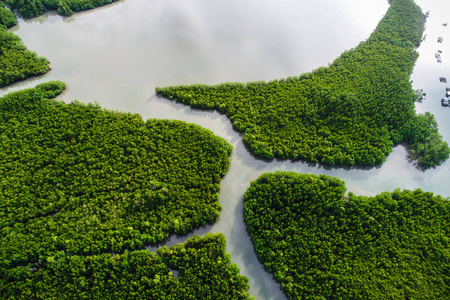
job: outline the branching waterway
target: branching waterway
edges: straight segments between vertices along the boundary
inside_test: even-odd
[[[266,161],[253,157],[243,145],[240,134],[233,130],[228,119],[216,112],[197,110],[156,96],[153,89],[158,86],[198,83],[214,84],[221,82],[267,80],[297,75],[330,63],[345,50],[353,47],[368,37],[389,6],[386,0],[353,0],[285,1],[281,4],[273,0],[225,1],[189,0],[183,1],[163,0],[124,0],[105,7],[64,18],[51,13],[29,21],[22,21],[11,30],[21,38],[27,47],[50,60],[52,69],[48,74],[0,90],[0,95],[51,80],[66,81],[69,90],[60,97],[68,101],[78,99],[83,102],[98,101],[104,108],[139,113],[145,118],[162,118],[183,120],[209,128],[234,146],[230,170],[221,183],[220,202],[223,208],[220,221],[213,225],[199,229],[185,237],[174,237],[162,244],[169,245],[184,241],[194,234],[203,235],[207,232],[222,232],[227,238],[227,250],[244,275],[249,278],[250,292],[257,299],[284,299],[283,295],[271,274],[265,272],[255,255],[243,222],[242,197],[250,182],[263,173],[281,170],[337,176],[346,182],[348,190],[358,195],[374,195],[384,191],[420,188],[446,197],[450,196],[447,181],[450,176],[449,163],[424,172],[418,170],[407,160],[407,150],[398,145],[382,166],[368,169],[348,168],[331,168],[299,162],[281,161]],[[442,25],[450,20],[445,14],[449,7],[445,0],[421,1],[417,3],[426,11],[430,11],[426,29],[426,38],[419,49],[420,55],[412,78],[415,89],[423,88],[428,98],[417,106],[418,112],[429,111],[435,115],[445,140],[450,142],[450,110],[439,105],[446,85],[439,82],[439,77],[446,77],[450,80],[450,23],[447,27]],[[438,63],[434,55],[437,50],[441,51],[442,62]],[[443,43],[437,43],[438,36],[443,38]]]

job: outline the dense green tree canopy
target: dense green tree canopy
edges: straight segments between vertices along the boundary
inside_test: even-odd
[[[31,18],[36,17],[40,15],[49,10],[57,10],[59,14],[66,16],[73,14],[74,11],[78,11],[87,10],[114,2],[119,0],[2,0],[6,5],[12,9],[17,10],[20,15],[25,18]]]
[[[429,192],[424,192],[419,189],[412,191],[407,190],[382,193],[374,197],[356,196],[350,192],[346,198],[344,182],[334,177],[286,172],[265,173],[251,184],[244,197],[244,218],[258,257],[268,271],[272,272],[289,299],[447,299],[450,292],[450,205],[448,201]]]
[[[246,291],[248,288],[247,279],[239,274],[239,269],[231,263],[229,254],[225,254],[225,237],[221,234],[208,234],[203,238],[195,236],[184,243],[169,248],[165,247],[158,249],[157,254],[146,250],[139,250],[116,255],[104,254],[89,256],[66,255],[61,251],[52,256],[47,258],[37,265],[17,268],[14,274],[6,279],[1,277],[0,292],[2,299],[148,299],[160,300],[165,299],[208,299],[212,300],[221,299],[250,299]]]
[[[4,26],[0,25],[0,88],[14,82],[20,80],[33,76],[40,75],[46,73],[50,68],[48,60],[42,57],[38,57],[34,52],[27,50],[25,46],[22,43],[20,38],[12,33],[8,32]]]
[[[179,121],[157,120],[143,121],[140,115],[105,110],[94,104],[87,105],[75,102],[69,104],[49,99],[61,92],[65,85],[60,82],[50,82],[33,88],[9,94],[0,99],[0,230],[0,266],[3,271],[20,265],[38,261],[61,251],[71,255],[92,255],[110,251],[121,252],[127,249],[141,249],[145,244],[158,242],[174,233],[186,233],[199,226],[216,222],[221,209],[219,201],[220,178],[227,172],[232,146],[205,128]]]
[[[410,82],[410,75],[418,55],[415,49],[421,41],[425,17],[413,0],[393,0],[387,13],[369,39],[355,48],[345,52],[327,68],[322,67],[310,73],[269,82],[227,83],[211,86],[205,85],[175,86],[155,89],[158,94],[201,108],[216,109],[228,116],[236,129],[244,133],[244,142],[254,154],[268,158],[299,159],[331,165],[373,165],[383,163],[395,144],[406,141],[414,151],[413,157],[422,168],[434,167],[448,158],[450,151],[447,143],[442,141],[432,116],[416,115],[413,102],[415,95]],[[420,131],[420,139],[410,138],[416,135]]]
[[[7,8],[3,6],[1,2],[0,3],[0,25],[3,25],[9,28],[17,24],[17,21],[13,13]]]
[[[134,250],[159,241],[174,233],[187,233],[196,227],[217,221],[221,207],[218,202],[220,178],[227,172],[232,146],[200,126],[177,121],[151,120],[144,122],[139,115],[102,110],[98,105],[85,105],[75,102],[67,105],[62,102],[51,100],[63,91],[65,83],[51,82],[33,88],[9,94],[0,99],[0,252],[0,295],[2,299],[69,299],[80,298],[93,299],[248,299],[248,281],[225,253],[225,238],[221,235],[208,235],[204,238],[194,237],[182,246],[158,249],[158,256],[146,250]],[[14,15],[0,4],[0,86],[49,71],[48,61],[27,50],[18,37],[6,31],[2,24],[8,27],[17,24]],[[75,10],[88,9],[111,1],[44,1],[44,9],[54,9],[53,3],[58,2],[58,12],[66,15]],[[32,17],[42,13],[40,1],[5,1],[25,17]],[[180,272],[175,277],[172,272]]]

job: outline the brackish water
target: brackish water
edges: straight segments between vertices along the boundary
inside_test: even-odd
[[[220,221],[213,225],[200,229],[185,237],[174,237],[165,243],[171,245],[185,240],[192,235],[220,231],[227,237],[227,250],[244,275],[249,278],[250,292],[257,299],[285,299],[278,285],[257,260],[243,222],[242,209],[242,197],[250,183],[263,173],[281,170],[337,176],[346,182],[348,190],[358,195],[374,195],[384,191],[418,188],[448,197],[450,193],[447,183],[450,173],[448,162],[437,168],[423,172],[416,169],[407,159],[406,150],[401,146],[397,146],[382,166],[365,170],[361,169],[326,168],[300,162],[278,161],[267,162],[253,157],[244,147],[239,133],[233,130],[228,119],[216,112],[196,110],[169,100],[156,97],[153,89],[158,86],[199,83],[213,84],[223,82],[266,80],[298,75],[329,64],[344,51],[353,47],[368,37],[389,7],[386,0],[320,0],[314,1],[296,0],[276,1],[272,0],[224,1],[190,0],[124,0],[105,7],[64,18],[51,13],[29,21],[21,21],[11,31],[20,36],[27,47],[50,60],[52,69],[48,74],[0,89],[0,95],[50,80],[61,80],[67,83],[68,89],[60,98],[70,101],[76,98],[85,103],[96,101],[105,108],[139,113],[145,118],[162,118],[183,120],[209,128],[234,146],[231,167],[221,184],[220,202],[223,208]],[[447,0],[418,0],[418,4],[426,11],[430,11],[426,32],[426,38],[419,49],[420,55],[412,78],[415,88],[422,88],[427,94],[427,100],[417,105],[417,112],[429,111],[435,115],[445,140],[450,141],[450,109],[441,107],[440,100],[444,94],[445,86],[450,86],[450,24],[446,27],[441,24],[450,21],[449,12],[450,5]],[[437,63],[434,54],[441,49],[442,63]],[[448,85],[439,82],[439,77],[448,77]],[[443,43],[437,43],[437,37],[443,37]]]

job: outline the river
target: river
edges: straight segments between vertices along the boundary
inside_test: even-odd
[[[153,89],[158,86],[199,83],[213,84],[223,82],[267,80],[297,75],[330,63],[344,51],[353,47],[368,37],[388,8],[387,0],[318,0],[314,1],[298,0],[277,1],[273,0],[221,1],[199,0],[123,0],[107,6],[65,18],[52,13],[27,21],[21,20],[11,31],[20,36],[27,47],[50,60],[52,69],[48,74],[0,89],[0,95],[50,80],[61,80],[67,83],[68,89],[60,98],[69,101],[77,99],[83,102],[97,101],[102,106],[110,109],[140,113],[144,118],[162,118],[183,120],[209,128],[234,146],[230,170],[221,183],[220,202],[223,208],[220,221],[185,237],[174,237],[165,243],[171,245],[185,240],[192,235],[221,231],[227,238],[227,250],[244,275],[249,278],[250,292],[257,299],[286,299],[271,275],[265,272],[255,255],[243,222],[242,197],[251,182],[263,173],[284,170],[335,176],[345,181],[348,190],[358,195],[374,195],[384,191],[420,188],[446,197],[450,196],[447,181],[450,177],[449,162],[425,172],[417,170],[407,158],[406,150],[401,146],[397,146],[382,166],[369,169],[321,167],[300,162],[278,161],[267,162],[251,156],[244,146],[239,133],[233,130],[228,119],[216,112],[195,110],[184,105],[156,97]],[[450,86],[450,24],[446,27],[441,24],[450,21],[448,0],[417,0],[418,4],[430,13],[426,30],[426,38],[419,49],[420,55],[412,78],[415,88],[422,88],[427,94],[427,100],[416,105],[418,113],[429,111],[435,115],[445,140],[450,142],[450,109],[439,106],[446,86]],[[435,56],[436,50],[441,50],[442,63],[437,62]],[[448,85],[439,82],[439,77],[448,77]],[[437,43],[437,37],[443,37],[443,43]]]

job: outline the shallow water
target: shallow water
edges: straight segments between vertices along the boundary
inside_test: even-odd
[[[243,222],[242,197],[250,183],[263,173],[283,170],[336,176],[346,182],[348,190],[358,195],[371,195],[400,188],[412,189],[419,188],[449,197],[450,193],[445,183],[450,176],[449,163],[425,172],[419,171],[408,161],[405,149],[401,146],[396,147],[385,163],[380,167],[368,169],[325,168],[300,162],[260,160],[250,155],[244,146],[239,134],[233,130],[228,119],[216,112],[197,110],[156,96],[153,89],[158,86],[198,83],[214,84],[219,82],[266,80],[297,75],[330,63],[345,50],[352,48],[369,36],[388,8],[387,0],[326,0],[310,1],[289,0],[282,3],[273,0],[225,1],[189,0],[182,1],[164,0],[124,0],[102,8],[64,18],[51,13],[29,21],[21,21],[12,31],[19,35],[28,48],[51,60],[52,72],[0,90],[0,96],[8,92],[51,80],[61,80],[67,82],[68,90],[60,97],[69,101],[75,99],[85,102],[97,101],[105,108],[141,113],[144,118],[179,119],[209,128],[234,146],[230,170],[221,183],[220,202],[223,208],[220,221],[185,237],[174,237],[165,243],[169,245],[184,241],[195,233],[201,235],[207,232],[221,231],[227,238],[227,250],[244,275],[249,278],[250,292],[257,299],[285,299],[278,285],[257,260]],[[446,86],[437,79],[442,76],[450,78],[450,23],[446,28],[441,24],[450,20],[445,14],[446,1],[432,0],[421,0],[417,3],[430,13],[426,31],[427,37],[419,49],[420,55],[412,78],[415,88],[424,88],[428,99],[416,107],[419,112],[431,111],[435,115],[445,140],[450,142],[450,109],[439,106]],[[434,54],[438,50],[442,50],[442,63],[437,63]],[[442,44],[437,43],[437,36],[445,38]]]

